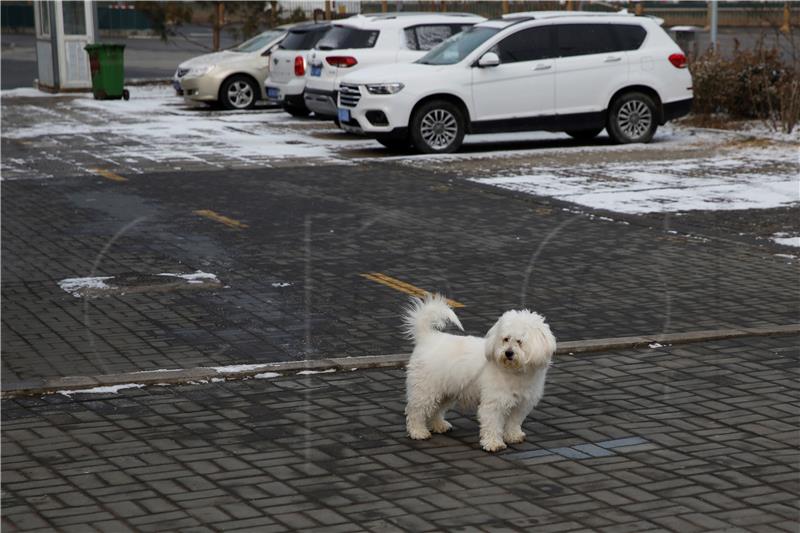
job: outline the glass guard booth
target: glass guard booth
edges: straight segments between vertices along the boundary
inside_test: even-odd
[[[38,70],[38,85],[40,89],[50,91],[86,89],[91,87],[91,80],[88,57],[84,48],[87,44],[95,42],[96,32],[93,1],[89,0],[38,0],[33,3],[36,29],[36,50]]]

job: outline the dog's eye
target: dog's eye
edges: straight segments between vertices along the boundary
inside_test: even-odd
[[[509,341],[509,337],[505,337],[503,340],[503,342],[507,342]]]
[[[517,340],[517,344],[520,346],[522,346],[522,342],[521,340]]]

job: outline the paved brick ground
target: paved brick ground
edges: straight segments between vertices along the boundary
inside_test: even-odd
[[[774,255],[776,250],[717,240],[704,241],[636,223],[615,222],[567,211],[550,201],[525,198],[390,162],[345,166],[131,176],[127,183],[114,183],[97,177],[4,182],[2,219],[3,275],[2,324],[3,382],[45,377],[399,352],[409,348],[398,327],[398,313],[408,296],[360,276],[366,272],[381,272],[424,289],[441,291],[467,305],[458,312],[469,332],[482,334],[505,309],[528,304],[548,316],[560,341],[716,328],[789,324],[800,318],[796,294],[786,288],[796,285],[799,266]],[[135,293],[88,300],[73,297],[59,288],[58,281],[70,277],[193,271],[197,269],[217,274],[226,287],[220,290]],[[193,214],[196,209],[211,209],[250,225],[239,231]]]
[[[403,426],[403,370],[381,370],[133,390],[116,395],[53,396],[3,402],[3,531],[429,531],[710,531],[797,531],[800,490],[798,439],[799,359],[797,336],[748,339],[558,359],[549,376],[548,390],[540,407],[525,423],[529,441],[494,456],[479,450],[474,416],[453,414],[454,432],[420,443],[405,438]]]

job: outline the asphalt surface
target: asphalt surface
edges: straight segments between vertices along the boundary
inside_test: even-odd
[[[442,292],[466,306],[458,311],[468,332],[482,334],[506,308],[530,306],[548,317],[559,340],[573,340],[727,327],[779,325],[797,322],[797,294],[787,290],[797,279],[797,266],[746,245],[719,241],[708,242],[641,225],[596,219],[466,181],[453,181],[388,161],[355,166],[307,167],[131,176],[125,183],[85,177],[31,181],[18,180],[4,183],[3,236],[3,382],[36,377],[113,373],[144,370],[396,353],[411,348],[401,334],[400,312],[409,295],[364,274],[376,273],[426,290]],[[198,270],[216,275],[223,286],[201,290],[134,290],[145,282],[134,280],[130,291],[97,298],[77,298],[61,289],[58,282],[66,278],[190,273]],[[196,214],[205,209],[240,223],[236,228]]]
[[[404,435],[404,383],[402,370],[375,370],[129,390],[113,395],[60,395],[3,402],[3,529],[10,531],[321,531],[553,531],[721,531],[796,532],[798,520],[798,345],[796,336],[750,339],[557,358],[549,374],[545,397],[524,424],[527,440],[495,455],[480,451],[473,413],[450,413],[453,431],[426,441],[412,441]]]

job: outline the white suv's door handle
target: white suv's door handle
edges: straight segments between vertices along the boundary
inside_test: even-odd
[[[616,62],[621,61],[622,58],[619,56],[609,56],[605,58],[604,62]]]
[[[532,69],[536,71],[547,70],[549,69],[553,66],[550,64],[538,64]]]

